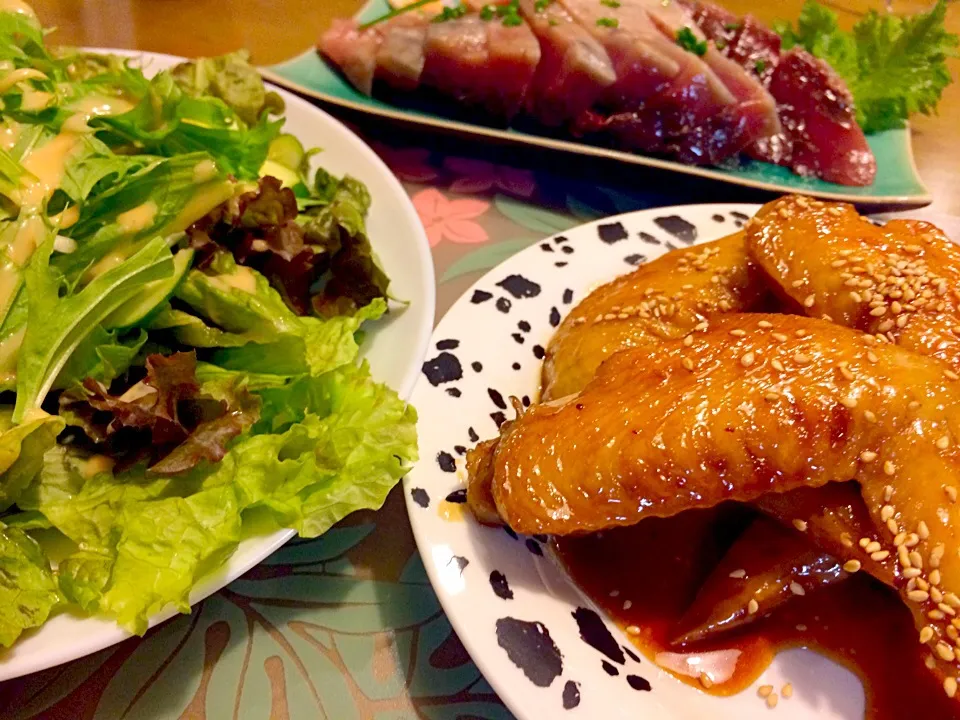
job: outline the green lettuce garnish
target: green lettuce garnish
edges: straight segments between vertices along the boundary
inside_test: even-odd
[[[0,522],[0,646],[9,647],[26,630],[40,626],[45,622],[51,611],[60,601],[58,587],[48,562],[37,543],[22,530],[7,526]]]

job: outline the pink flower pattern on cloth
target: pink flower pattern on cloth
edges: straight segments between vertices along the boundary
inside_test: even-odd
[[[483,200],[467,198],[449,199],[436,188],[429,188],[416,193],[412,199],[419,216],[424,225],[431,247],[435,247],[445,240],[460,244],[474,244],[486,242],[489,238],[487,231],[476,220],[490,209],[490,203]]]

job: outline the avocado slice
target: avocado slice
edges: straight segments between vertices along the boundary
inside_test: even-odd
[[[127,328],[143,325],[164,306],[191,267],[194,254],[194,249],[182,249],[173,256],[174,271],[171,277],[158,280],[145,284],[138,296],[116,310],[103,321],[104,329]]]

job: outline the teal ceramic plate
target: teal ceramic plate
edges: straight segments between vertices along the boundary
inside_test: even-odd
[[[426,110],[399,106],[368,97],[355,90],[334,68],[311,49],[289,61],[264,69],[264,75],[271,81],[322,101],[373,115],[475,136],[604,158],[696,176],[778,193],[796,192],[855,203],[862,206],[879,206],[909,208],[929,205],[931,197],[918,175],[912,152],[909,129],[886,131],[869,137],[869,143],[877,159],[878,171],[875,183],[866,187],[847,187],[815,179],[801,177],[782,167],[750,160],[736,169],[705,168],[690,166],[667,160],[547,137],[511,129],[494,128],[444,117]],[[364,21],[380,16],[389,10],[388,0],[371,0],[358,15]]]

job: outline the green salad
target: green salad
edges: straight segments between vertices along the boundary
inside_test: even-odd
[[[309,170],[313,153],[283,131],[283,99],[268,91],[243,54],[186,63],[148,79],[129,59],[48,48],[36,17],[25,5],[20,12],[0,12],[0,546],[0,645],[7,646],[60,610],[106,615],[142,635],[151,615],[169,606],[188,613],[190,591],[201,577],[222,566],[245,536],[283,527],[316,537],[353,510],[378,507],[416,457],[415,410],[376,380],[358,357],[361,325],[387,312],[389,284],[364,230],[370,195],[358,180]]]

